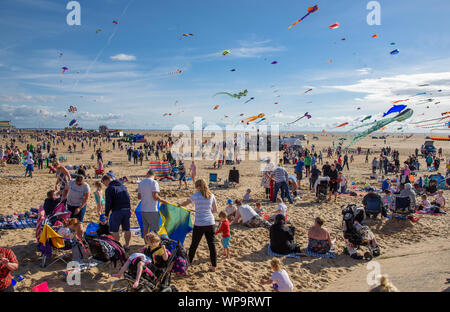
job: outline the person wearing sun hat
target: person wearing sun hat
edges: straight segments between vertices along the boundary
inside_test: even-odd
[[[106,218],[105,214],[101,214],[99,220],[99,227],[97,231],[97,234],[100,235],[110,235],[109,226],[109,225]]]
[[[235,205],[234,206],[234,201],[232,199],[228,199],[227,202],[228,205],[227,205],[225,209],[227,216],[227,217],[229,221],[233,221],[235,213],[237,209]]]

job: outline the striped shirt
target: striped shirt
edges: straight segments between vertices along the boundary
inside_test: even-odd
[[[213,203],[217,203],[215,197],[212,193],[210,199],[206,199],[201,193],[202,192],[198,192],[191,195],[190,199],[195,205],[195,217],[194,226],[208,226],[215,225],[215,220],[213,215],[212,210]]]
[[[284,168],[280,167],[278,167],[273,171],[274,177],[275,175],[274,181],[275,179],[275,183],[283,182],[287,182],[286,175],[287,177],[287,172]]]

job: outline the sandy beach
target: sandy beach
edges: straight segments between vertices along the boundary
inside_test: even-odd
[[[359,280],[360,288],[355,290],[365,291],[370,287],[364,282],[366,277],[362,272],[367,262],[351,258],[343,252],[345,245],[341,231],[342,223],[341,206],[352,203],[360,205],[363,197],[338,196],[338,200],[317,204],[315,195],[306,190],[307,182],[303,180],[301,193],[302,199],[288,205],[289,220],[296,229],[296,240],[305,249],[307,242],[307,232],[316,216],[322,216],[332,238],[337,238],[337,259],[328,259],[305,257],[299,259],[281,258],[285,268],[293,282],[295,291],[340,291],[347,287],[345,280]],[[252,292],[271,291],[270,286],[262,286],[259,281],[270,277],[270,267],[268,262],[271,258],[267,253],[270,233],[262,228],[251,229],[240,225],[232,226],[231,260],[219,258],[217,272],[208,272],[209,256],[206,240],[202,240],[195,259],[185,277],[174,276],[173,283],[179,291],[210,292],[226,292],[235,291]],[[388,259],[403,252],[413,258],[417,255],[427,258],[440,273],[430,277],[429,283],[437,285],[431,291],[442,291],[446,280],[441,280],[446,273],[449,278],[450,264],[448,256],[434,261],[426,253],[449,251],[450,245],[448,240],[449,216],[420,215],[420,220],[414,223],[406,220],[368,220],[368,224],[375,235],[381,249],[381,259]],[[65,268],[64,264],[56,263],[49,268],[41,268],[34,235],[34,229],[30,229],[0,230],[0,245],[11,248],[18,257],[20,265],[18,272],[25,278],[16,287],[16,291],[29,292],[33,286],[45,281],[53,291],[93,291],[100,292],[107,291],[115,279],[110,276],[119,269],[105,263],[82,273],[80,286],[68,286],[62,272]],[[8,165],[1,171],[0,182],[2,186],[0,214],[22,213],[43,204],[47,191],[53,189],[57,178],[46,170],[35,170],[34,178],[16,177],[5,177],[5,175],[23,175],[24,169],[23,165]],[[274,211],[277,204],[264,200],[264,190],[260,185],[261,177],[260,162],[245,160],[235,167],[240,170],[240,183],[237,187],[228,189],[212,188],[218,202],[219,211],[224,209],[228,198],[241,199],[248,188],[252,190],[252,198],[261,201],[266,212]],[[128,162],[125,151],[113,150],[111,146],[102,144],[104,162],[112,161],[113,165],[105,169],[113,171],[116,177],[128,176],[129,182],[125,184],[130,194],[132,207],[136,207],[139,201],[137,197],[137,184],[133,184],[134,176],[144,176],[148,168],[148,161],[142,166]],[[343,169],[348,181],[361,186],[367,183],[379,189],[381,183],[369,179],[371,171],[370,165],[364,163],[365,155],[356,155],[349,171]],[[406,141],[404,135],[389,135],[387,145],[399,151],[401,162],[425,141],[425,135],[415,135]],[[172,182],[160,182],[161,196],[170,202],[177,203],[189,198],[194,192],[192,181],[188,181],[190,190],[178,190],[178,181]],[[95,160],[91,160],[92,148],[79,153],[68,153],[64,146],[58,145],[58,155],[68,155],[64,165],[86,165],[91,167],[87,173],[94,177]],[[221,179],[226,179],[231,166],[225,166],[220,169],[212,169],[212,161],[196,161],[198,176],[208,181],[209,173],[216,172]],[[425,261],[417,261],[408,277],[411,282],[406,291],[422,291],[421,280],[421,271],[426,271]],[[308,137],[318,136],[319,140],[309,141],[309,147],[314,143],[317,150],[329,147],[338,136],[330,134],[309,134]],[[84,223],[97,222],[97,216],[94,197],[90,197]],[[378,151],[384,146],[383,141],[367,138],[356,145]],[[144,247],[140,236],[132,235],[131,253]],[[449,142],[435,142],[435,147],[443,147],[445,160],[450,157]],[[404,257],[394,257],[385,266],[404,266]],[[161,139],[163,132],[146,132],[147,141]],[[390,272],[394,285],[399,280],[398,287],[402,290],[400,278]],[[293,164],[285,166],[289,173],[294,174]],[[184,246],[188,249],[192,234],[188,235]],[[92,191],[96,179],[87,179]],[[450,200],[450,190],[445,190],[443,195]],[[216,240],[219,255],[221,250],[220,240]],[[131,226],[138,226],[133,214]],[[348,274],[359,270],[360,274],[352,277]],[[190,160],[184,161],[189,168]],[[446,174],[444,167],[440,172]],[[422,167],[425,160],[421,159]]]

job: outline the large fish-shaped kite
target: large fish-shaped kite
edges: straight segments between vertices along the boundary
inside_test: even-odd
[[[350,123],[346,122],[344,123],[343,123],[333,128],[333,129],[343,127],[349,124]]]
[[[392,113],[397,113],[397,112],[399,113],[404,110],[407,106],[408,105],[394,105],[393,107],[389,109],[389,111],[383,114],[383,118],[384,117]]]
[[[241,123],[244,123],[249,124],[251,122],[256,120],[260,118],[264,118],[266,114],[262,113],[261,114],[254,116],[246,118],[241,121]]]
[[[314,5],[316,6],[310,7],[308,9],[308,13],[300,19],[294,23],[290,26],[289,26],[288,30],[289,29],[296,25],[296,24],[300,22],[312,13],[314,13],[314,12],[318,11],[318,5]]]
[[[236,94],[232,94],[227,92],[220,92],[215,94],[214,96],[221,94],[227,95],[234,98],[241,99],[239,98],[247,96],[248,90],[246,89],[242,92],[240,92]]]
[[[362,120],[360,121],[363,122],[366,120],[368,120],[372,118],[372,116],[370,115],[368,116],[367,116]]]

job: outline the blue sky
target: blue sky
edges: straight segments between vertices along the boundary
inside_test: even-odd
[[[360,118],[370,114],[376,118],[392,106],[391,101],[410,98],[408,105],[415,110],[413,120],[437,118],[441,112],[450,111],[450,38],[449,1],[381,0],[381,25],[369,26],[366,21],[368,0],[267,1],[249,0],[209,1],[81,0],[81,26],[69,26],[66,22],[68,0],[2,0],[0,6],[0,119],[11,120],[17,127],[64,127],[74,117],[83,128],[97,128],[101,123],[113,127],[140,129],[170,128],[177,124],[191,125],[194,116],[201,116],[205,123],[229,124],[240,122],[242,112],[247,116],[265,113],[268,123],[290,123],[308,111],[313,117],[281,129],[317,131],[328,130],[343,122],[358,123]],[[215,93],[223,91],[237,93],[246,89],[250,92],[248,96],[239,100],[222,95],[213,97]],[[320,9],[292,28],[287,28],[307,12],[307,8],[317,3]],[[410,131],[421,131],[406,123],[388,128],[394,130],[401,126]],[[71,104],[79,109],[74,116],[66,112]],[[417,105],[418,100],[433,98],[432,104]],[[336,22],[340,22],[340,28],[331,30],[327,27]],[[388,53],[397,47],[401,53],[393,57]],[[182,33],[194,33],[192,37],[182,39]],[[429,92],[425,96],[411,97],[418,92]],[[230,50],[230,55],[222,56],[222,50]],[[180,68],[182,74],[168,75]],[[63,65],[70,69],[61,75]],[[256,99],[244,105],[251,96]],[[313,91],[303,94],[310,87]]]

